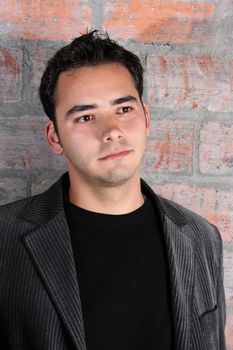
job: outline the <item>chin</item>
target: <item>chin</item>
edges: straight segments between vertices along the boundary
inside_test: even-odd
[[[136,173],[136,171],[131,171],[127,170],[129,171],[122,171],[118,173],[117,172],[106,174],[107,175],[100,178],[99,179],[99,183],[103,186],[108,187],[112,187],[119,186],[123,185],[135,177]]]

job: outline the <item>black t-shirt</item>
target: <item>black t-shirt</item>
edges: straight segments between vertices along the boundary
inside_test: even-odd
[[[65,201],[65,210],[70,232],[80,292],[84,323],[87,350],[173,350],[172,322],[169,277],[167,265],[165,248],[163,242],[160,222],[155,209],[148,198],[141,207],[131,213],[120,215],[101,214],[85,210]]]

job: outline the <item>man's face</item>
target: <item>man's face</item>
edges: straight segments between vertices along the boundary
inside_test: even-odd
[[[114,186],[124,183],[132,178],[140,176],[140,164],[145,148],[147,136],[149,132],[149,116],[147,108],[142,105],[132,77],[128,71],[122,64],[110,63],[96,66],[84,67],[79,69],[61,73],[58,82],[56,93],[56,118],[59,137],[59,142],[52,123],[48,121],[47,128],[48,142],[55,153],[63,153],[66,158],[71,178],[93,185]]]

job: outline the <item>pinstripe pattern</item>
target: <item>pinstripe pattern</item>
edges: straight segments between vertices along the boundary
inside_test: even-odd
[[[142,182],[143,190],[147,196],[151,196],[158,207],[162,220],[169,264],[172,293],[173,316],[177,350],[226,350],[224,331],[225,323],[225,298],[223,284],[222,245],[221,237],[217,229],[202,218],[177,204],[155,195],[144,181]]]
[[[85,339],[78,285],[68,229],[63,208],[63,196],[62,183],[67,181],[67,176],[64,177],[43,194],[7,205],[0,208],[0,274],[1,278],[0,291],[0,333],[1,345],[4,350],[12,349],[17,350],[46,349],[50,350],[71,349],[86,350]],[[148,186],[142,180],[143,192],[152,198],[154,204],[158,207],[163,224],[169,265],[171,286],[176,350],[225,350],[224,336],[225,310],[222,274],[222,249],[220,235],[214,227],[201,218],[185,209],[154,194]]]

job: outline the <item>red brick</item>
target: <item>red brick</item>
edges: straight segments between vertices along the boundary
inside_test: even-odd
[[[192,172],[192,162],[195,130],[195,126],[191,121],[171,120],[164,121],[151,121],[151,133],[144,159],[145,171],[148,173],[162,172],[173,173],[181,172],[190,173]]]
[[[55,1],[51,0],[40,0],[33,2],[25,0],[17,0],[13,1],[7,1],[1,8],[1,13],[0,34],[3,39],[18,39],[20,38],[32,40],[40,39],[45,40],[69,40],[80,34],[80,32],[85,32],[87,28],[92,28],[92,13],[91,8],[89,5],[90,1],[86,0],[59,0]]]
[[[0,48],[0,77],[1,75],[0,84],[0,100],[9,102],[12,101],[16,101],[20,100],[21,96],[22,82],[22,51],[17,48],[6,49],[8,48]]]
[[[10,178],[2,177],[0,180],[0,205],[5,204],[14,200],[20,199],[26,197],[27,195],[27,184],[23,179],[17,178]]]
[[[0,168],[4,169],[58,169],[60,170],[64,168],[64,162],[62,157],[56,157],[48,148],[44,134],[44,125],[43,127],[44,120],[40,117],[23,116],[18,118],[12,118],[8,117],[6,121],[4,118],[1,122],[0,135],[1,142],[0,145]]]
[[[106,2],[105,9],[105,19],[103,27],[111,34],[117,37],[130,39],[133,38],[140,41],[147,42],[161,42],[183,44],[203,43],[207,44],[213,41],[213,36],[210,25],[213,21],[216,5],[212,2],[207,3],[202,1],[189,3],[175,0],[157,0],[153,1],[147,0],[143,1],[137,0],[127,0],[125,1],[111,0]]]
[[[233,61],[227,61],[208,56],[167,56],[167,57],[155,55],[148,56],[147,71],[147,77],[148,97],[150,105],[156,108],[164,108],[174,110],[192,110],[200,108],[204,108],[210,111],[223,112],[233,112]]]
[[[200,146],[199,150],[200,168],[201,172],[205,174],[215,174],[232,175],[233,167],[233,124],[229,125],[223,124],[216,122],[210,122],[202,127],[200,134]]]
[[[233,241],[233,233],[232,229],[233,225],[233,190],[222,190],[211,187],[197,186],[188,184],[166,183],[168,184],[156,185],[154,186],[155,192],[165,197],[175,201],[195,212],[204,217],[212,223],[216,225],[219,229],[222,236],[225,241]]]

